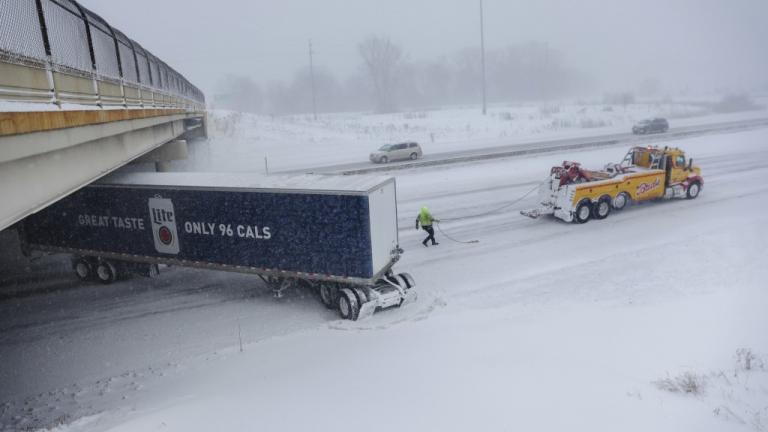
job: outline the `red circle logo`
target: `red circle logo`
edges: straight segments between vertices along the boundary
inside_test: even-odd
[[[173,236],[170,229],[169,228],[165,226],[161,226],[159,229],[158,234],[160,240],[163,244],[167,245],[171,244],[173,240]]]

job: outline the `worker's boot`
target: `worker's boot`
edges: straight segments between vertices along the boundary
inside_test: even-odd
[[[428,247],[427,240],[425,240],[421,243],[426,247]]]

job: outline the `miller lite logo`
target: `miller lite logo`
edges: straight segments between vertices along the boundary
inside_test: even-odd
[[[158,252],[168,254],[179,254],[179,249],[178,234],[173,204],[171,200],[165,198],[155,197],[149,199],[149,209],[155,248]]]

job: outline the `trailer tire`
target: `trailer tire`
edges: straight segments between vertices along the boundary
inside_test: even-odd
[[[338,306],[340,314],[343,319],[356,320],[359,314],[359,305],[356,296],[351,289],[347,288],[339,290],[338,301]]]
[[[326,283],[321,283],[319,289],[319,293],[320,299],[323,305],[329,309],[333,309],[337,308],[338,288],[334,284]]]
[[[625,192],[620,192],[613,200],[612,205],[613,209],[619,211],[625,208],[627,204],[628,204],[630,199],[627,193]]]
[[[412,277],[409,273],[398,273],[398,278],[400,282],[399,285],[404,289],[410,289],[414,287],[415,285],[414,279]]]
[[[76,275],[80,280],[85,281],[91,279],[93,275],[94,271],[92,264],[88,259],[84,258],[80,258],[75,261],[73,268]]]
[[[694,199],[699,195],[701,188],[700,183],[698,182],[694,182],[689,185],[689,186],[686,192],[686,197],[689,199]]]
[[[97,264],[96,270],[96,276],[101,283],[106,284],[110,284],[117,280],[117,271],[115,267],[111,262],[107,261],[102,261]]]
[[[592,202],[588,199],[584,199],[577,205],[574,216],[574,222],[581,224],[586,223],[590,218],[592,214]]]
[[[358,305],[361,306],[369,300],[368,296],[364,289],[359,287],[355,287],[351,289],[355,295],[358,301]]]
[[[592,215],[595,219],[600,220],[607,218],[609,216],[611,209],[611,198],[608,196],[603,196],[598,200],[597,204],[593,206],[592,211]]]

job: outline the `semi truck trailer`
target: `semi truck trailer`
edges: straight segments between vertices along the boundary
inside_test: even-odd
[[[129,273],[157,274],[161,265],[192,267],[255,274],[271,287],[278,298],[290,286],[301,284],[315,288],[324,306],[337,309],[343,318],[353,320],[370,315],[376,310],[400,305],[413,297],[414,280],[408,273],[394,273],[393,267],[404,251],[399,247],[395,179],[378,177],[303,175],[267,177],[249,174],[171,173],[129,173],[110,176],[78,191],[24,220],[20,226],[22,247],[27,254],[36,251],[73,254],[73,267],[78,277],[110,283]]]
[[[659,199],[683,198],[694,199],[700,194],[704,183],[700,168],[693,165],[693,159],[686,159],[685,153],[677,148],[648,146],[631,148],[620,163],[609,163],[601,170],[588,170],[576,162],[565,161],[561,166],[556,166],[551,169],[549,178],[539,188],[539,207],[521,211],[521,214],[534,218],[550,214],[567,222],[585,223],[591,219],[606,219],[612,210],[621,211],[631,202],[638,202]]]

